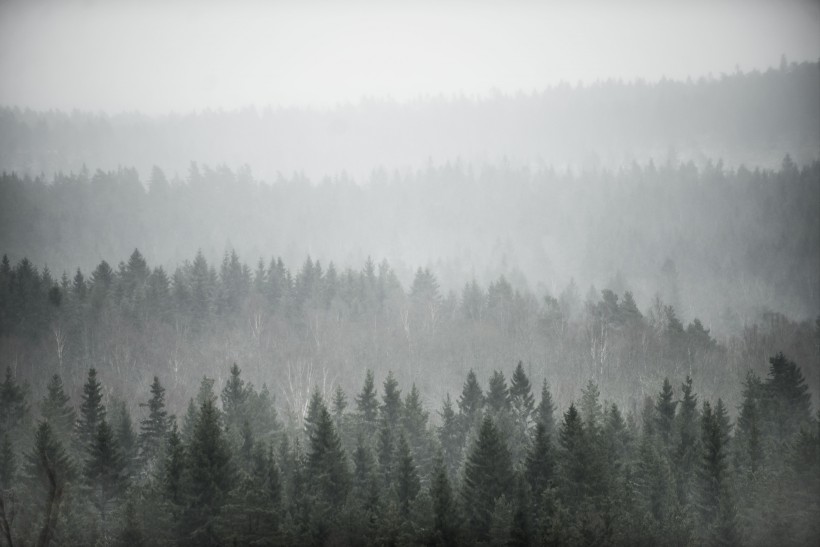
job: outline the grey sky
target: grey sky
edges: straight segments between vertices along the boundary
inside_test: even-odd
[[[214,108],[232,109],[251,105],[328,106],[369,96],[407,100],[430,94],[486,95],[496,90],[504,92],[529,91],[563,81],[572,83],[611,78],[656,80],[664,76],[676,79],[775,66],[783,53],[793,62],[820,58],[820,8],[816,1],[769,2],[586,2],[504,3],[286,2],[59,2],[0,3],[0,104],[43,109],[164,112]]]

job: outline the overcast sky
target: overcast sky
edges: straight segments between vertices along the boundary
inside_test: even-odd
[[[678,79],[777,66],[782,53],[791,61],[816,60],[820,57],[820,4],[816,0],[704,2],[485,2],[481,3],[429,2],[221,2],[6,2],[0,1],[0,104],[43,109],[162,112],[269,105],[331,106],[340,102],[354,102],[366,96],[404,100],[435,94],[485,95],[495,90],[504,92],[529,91],[563,81],[574,83],[611,78],[655,80],[665,76]]]

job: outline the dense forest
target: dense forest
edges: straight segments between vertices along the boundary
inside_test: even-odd
[[[775,355],[764,378],[750,372],[744,383],[739,415],[731,421],[725,402],[699,397],[689,376],[675,386],[667,379],[645,398],[638,413],[601,399],[598,385],[592,380],[565,410],[555,406],[548,381],[534,387],[520,362],[509,377],[495,370],[484,388],[471,370],[456,400],[447,395],[436,412],[423,404],[417,385],[402,388],[390,372],[379,389],[370,370],[353,397],[339,387],[327,398],[314,389],[298,427],[282,423],[268,388],[255,389],[235,363],[221,386],[205,376],[181,419],[168,413],[162,381],[156,376],[137,397],[143,402],[137,420],[122,401],[106,396],[105,376],[88,369],[77,409],[57,373],[48,381],[44,397],[36,402],[8,369],[0,388],[0,490],[0,530],[6,543],[48,545],[303,545],[381,544],[386,545],[672,545],[703,544],[804,545],[816,543],[820,530],[820,433],[800,367],[782,354]]]
[[[281,546],[818,546],[820,536],[820,5],[802,0],[773,3],[433,2],[114,2],[0,2],[0,547]]]
[[[340,268],[359,268],[369,255],[386,258],[404,286],[412,283],[417,265],[434,269],[443,292],[458,291],[473,278],[486,287],[503,275],[516,289],[557,295],[573,278],[584,294],[591,285],[621,294],[629,289],[643,310],[658,293],[688,322],[697,315],[716,332],[735,335],[770,311],[805,320],[820,315],[820,214],[820,161],[800,167],[787,155],[776,170],[723,167],[719,162],[698,168],[693,164],[636,165],[615,171],[573,173],[484,165],[446,164],[404,174],[379,171],[363,186],[342,177],[314,185],[300,176],[265,183],[254,179],[248,171],[192,165],[185,179],[170,179],[157,167],[145,181],[132,169],[61,174],[49,180],[7,173],[0,176],[0,248],[15,262],[27,256],[38,267],[48,266],[57,276],[80,265],[87,273],[105,259],[125,257],[138,247],[151,261],[170,272],[200,248],[209,261],[220,261],[225,249],[233,249],[248,261],[280,255],[287,264],[299,264],[309,255],[333,262]]]
[[[263,179],[273,181],[279,174],[303,173],[314,180],[344,172],[358,181],[366,179],[373,169],[420,169],[431,161],[436,164],[457,160],[478,165],[509,160],[514,167],[567,169],[616,168],[638,162],[694,161],[698,165],[720,157],[733,169],[742,164],[776,168],[787,150],[799,165],[818,159],[820,144],[820,62],[789,63],[783,58],[778,69],[700,76],[685,82],[666,79],[656,82],[607,80],[584,84],[572,82],[510,95],[496,93],[486,97],[423,97],[408,103],[372,98],[324,109],[256,105],[243,110],[212,109],[197,113],[171,113],[154,117],[134,112],[111,114],[88,112],[35,111],[8,106],[0,108],[0,169],[37,176],[80,171],[83,165],[108,170],[134,165],[145,178],[154,164],[183,176],[192,160],[204,164],[225,164],[236,170],[247,163]]]

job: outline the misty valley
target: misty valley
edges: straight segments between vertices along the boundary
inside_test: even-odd
[[[794,546],[820,545],[820,5],[809,1],[680,3],[608,2],[388,2],[175,2],[7,0],[0,10],[0,546]]]

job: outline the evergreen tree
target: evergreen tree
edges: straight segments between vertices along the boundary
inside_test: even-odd
[[[25,470],[26,484],[36,506],[42,508],[42,526],[38,534],[37,545],[48,545],[57,532],[57,524],[67,484],[73,479],[74,473],[70,460],[59,440],[52,433],[51,425],[45,421],[41,421],[38,426],[35,436],[33,451],[26,455]]]
[[[148,408],[148,416],[141,421],[139,438],[140,454],[143,464],[150,468],[160,453],[166,441],[170,421],[165,406],[165,391],[157,376],[154,376],[150,389],[151,396],[148,402],[143,405]]]
[[[121,449],[118,444],[112,429],[103,416],[99,423],[96,434],[84,472],[87,486],[90,490],[92,503],[100,515],[104,541],[108,537],[109,527],[108,517],[115,508],[117,503],[122,497],[128,485],[126,465]]]
[[[349,487],[350,479],[348,473],[346,459],[339,436],[333,425],[332,419],[323,402],[318,413],[318,420],[309,440],[310,443],[307,462],[308,474],[312,483],[313,489],[320,501],[335,509],[340,508],[345,501]]]
[[[573,506],[577,505],[583,498],[589,494],[589,484],[592,479],[591,474],[591,453],[586,431],[581,417],[573,403],[564,415],[563,421],[559,430],[559,453],[560,469],[564,499]]]
[[[91,368],[88,373],[88,377],[86,382],[83,387],[82,399],[78,424],[78,438],[80,445],[80,453],[84,454],[91,451],[99,432],[99,424],[105,419],[106,413],[105,408],[102,402],[102,387],[97,378],[97,373],[95,369]]]
[[[225,422],[224,423],[227,430],[235,434],[239,433],[243,424],[249,417],[247,411],[247,405],[250,394],[250,390],[241,377],[241,371],[235,362],[230,369],[230,375],[221,393],[222,407]]]
[[[68,446],[76,420],[76,411],[69,405],[70,397],[65,394],[61,377],[55,373],[51,378],[47,386],[47,391],[40,405],[42,418],[51,424],[53,434],[58,438],[63,446]]]
[[[229,447],[219,425],[219,416],[212,397],[206,397],[197,414],[197,419],[187,453],[186,507],[182,518],[180,543],[188,545],[219,545],[221,541],[217,534],[216,522],[229,492],[234,484],[234,474]]]
[[[401,392],[398,388],[398,384],[391,370],[384,383],[384,393],[382,397],[382,403],[380,407],[380,413],[382,421],[386,426],[394,430],[399,426],[402,408]]]
[[[172,510],[176,511],[176,509],[182,506],[183,501],[184,485],[183,481],[185,469],[185,451],[177,425],[176,420],[172,420],[171,427],[167,439],[167,447],[164,454],[164,458],[160,476],[161,482],[165,497],[171,504]]]
[[[603,413],[603,408],[600,401],[600,392],[597,384],[590,380],[582,391],[582,396],[580,406],[584,426],[590,434],[594,434],[602,423]]]
[[[488,391],[486,398],[487,406],[496,414],[500,412],[510,410],[510,404],[509,391],[502,371],[494,371],[490,379]]]
[[[543,424],[545,428],[545,433],[550,436],[554,435],[555,427],[554,413],[555,407],[552,398],[549,385],[546,379],[542,383],[541,399],[536,411],[536,422],[539,422]]]
[[[28,391],[27,386],[21,386],[16,381],[10,367],[7,367],[4,381],[0,385],[0,434],[7,434],[11,436],[13,440],[18,441],[21,435],[28,424],[29,411],[29,407],[26,401]]]
[[[675,471],[677,475],[677,491],[679,502],[684,505],[688,504],[699,457],[698,445],[699,431],[697,408],[697,396],[693,393],[692,378],[687,376],[686,380],[681,387],[683,396],[680,402],[680,411],[676,417],[677,444],[675,452]]]
[[[675,417],[675,411],[676,403],[673,399],[673,392],[671,384],[667,378],[665,378],[663,384],[662,390],[658,395],[655,407],[656,430],[659,434],[665,448],[669,449],[673,434],[673,425]]]
[[[138,440],[133,428],[133,423],[129,412],[124,401],[119,401],[115,406],[116,411],[112,425],[114,432],[116,443],[120,450],[123,459],[125,476],[132,477],[136,474],[138,459]]]
[[[751,372],[747,376],[743,388],[743,398],[737,423],[737,433],[735,441],[740,466],[751,476],[757,475],[763,463],[764,455],[762,433],[762,405],[764,394],[764,385],[758,376]]]
[[[721,402],[714,412],[709,402],[704,402],[701,421],[702,442],[702,454],[699,471],[699,490],[698,507],[702,526],[701,531],[706,542],[724,544],[737,544],[737,536],[735,506],[732,497],[728,456],[728,445],[729,439]]]
[[[765,383],[765,409],[772,436],[780,443],[788,442],[799,430],[801,426],[809,423],[811,418],[811,397],[800,368],[792,361],[788,360],[781,352],[774,357],[770,359],[769,375]]]
[[[450,477],[455,477],[461,462],[462,449],[464,441],[463,433],[459,425],[457,415],[455,414],[450,396],[447,394],[443,404],[442,410],[439,412],[441,424],[437,429],[439,443],[441,447],[441,457],[444,464]]]
[[[364,384],[361,392],[356,398],[356,407],[359,421],[363,425],[365,434],[370,435],[373,433],[378,415],[378,405],[377,396],[375,388],[374,377],[372,370],[367,370]]]
[[[531,392],[531,385],[529,380],[523,369],[523,363],[519,361],[512,377],[509,392],[511,405],[518,424],[525,430],[529,429],[530,420],[534,410],[534,398]]]
[[[482,410],[485,402],[483,392],[477,380],[476,373],[471,369],[468,373],[466,380],[463,386],[461,395],[458,402],[459,412],[465,422],[465,431],[469,430],[473,425],[477,424],[480,419]]]
[[[459,511],[448,476],[448,471],[442,457],[438,456],[434,461],[432,480],[430,488],[430,494],[433,503],[434,523],[434,543],[443,546],[453,546],[459,544]]]
[[[405,517],[409,515],[410,507],[411,502],[415,499],[419,492],[421,487],[419,478],[410,448],[404,435],[400,435],[397,449],[396,460],[396,489],[400,508]]]
[[[479,435],[467,459],[464,469],[462,496],[470,530],[481,540],[488,539],[490,522],[498,499],[510,493],[513,475],[510,453],[491,418],[487,416],[482,423]]]
[[[337,386],[334,394],[333,405],[333,412],[334,424],[341,435],[344,429],[344,418],[345,410],[348,406],[346,394],[345,393],[341,386]]]
[[[538,503],[542,498],[545,492],[553,483],[555,468],[555,459],[552,448],[552,443],[543,423],[537,422],[534,437],[525,459],[525,469],[526,477],[532,491],[533,499]]]
[[[0,496],[4,492],[11,489],[15,483],[15,478],[17,471],[17,458],[8,434],[3,435],[2,447],[0,445]]]

